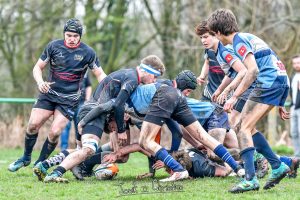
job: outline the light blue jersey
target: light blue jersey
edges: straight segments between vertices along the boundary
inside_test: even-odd
[[[134,108],[135,111],[139,114],[145,115],[152,101],[152,99],[157,89],[161,84],[159,83],[152,83],[154,84],[141,85],[137,87],[135,91],[131,94],[130,99],[129,106]],[[194,115],[198,121],[202,124],[206,121],[215,109],[215,107],[212,103],[208,102],[202,102],[198,100],[190,98],[186,98],[188,106],[190,107]]]
[[[283,64],[278,57],[263,40],[254,35],[247,33],[237,33],[234,37],[233,42],[233,46],[235,54],[243,61],[244,61],[248,53],[253,53],[254,57],[255,57],[259,72],[257,79],[257,87],[264,88],[269,88],[273,87],[277,85],[289,85],[289,81],[287,75],[286,70]]]
[[[224,46],[220,41],[218,45],[217,55],[217,59],[221,67],[225,74],[226,75],[231,78],[234,78],[237,74],[237,73],[232,67],[233,63],[237,60],[239,59],[235,54],[233,48],[231,44]]]
[[[215,107],[212,103],[208,102],[204,102],[191,98],[186,98],[188,106],[189,106],[197,120],[199,121],[202,126],[211,115],[215,109]]]

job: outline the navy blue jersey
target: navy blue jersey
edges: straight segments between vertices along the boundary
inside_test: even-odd
[[[101,103],[106,102],[109,100],[117,97],[121,89],[126,91],[129,95],[130,96],[132,92],[136,89],[140,82],[137,70],[134,68],[130,69],[123,69],[113,72],[103,79],[94,92],[92,98],[92,100],[97,101]]]
[[[192,164],[192,168],[189,170],[188,171],[190,176],[194,178],[212,177],[215,175],[215,165],[209,160],[205,154],[198,150],[193,149],[189,149],[188,152],[190,159],[191,157]]]
[[[80,84],[86,72],[87,68],[94,69],[100,67],[98,59],[94,50],[87,45],[82,42],[80,44],[77,48],[69,48],[65,46],[63,38],[60,40],[55,40],[49,43],[45,49],[40,57],[40,59],[46,62],[49,62],[50,66],[49,71],[48,82],[55,82],[51,86],[49,93],[55,95],[63,97],[70,97],[75,100],[78,100],[80,96]]]
[[[210,49],[206,49],[204,58],[207,59],[208,59],[209,63],[208,82],[208,83],[204,89],[203,96],[211,100],[211,97],[213,93],[214,93],[221,83],[225,75],[218,62],[214,51]]]

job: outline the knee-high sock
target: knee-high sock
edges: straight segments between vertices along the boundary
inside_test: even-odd
[[[231,155],[222,144],[220,144],[214,149],[214,153],[225,162],[236,172],[237,168],[238,168],[238,164]]]
[[[30,134],[26,133],[25,138],[25,145],[23,157],[26,160],[31,160],[31,156],[33,149],[34,146],[37,140],[38,134],[32,135],[28,135]]]
[[[64,150],[62,151],[56,155],[50,158],[43,161],[42,164],[46,169],[48,169],[53,166],[58,165],[69,155],[69,152],[66,150]]]
[[[51,143],[48,138],[47,138],[43,145],[40,155],[38,159],[35,163],[35,166],[38,162],[43,161],[49,157],[50,155],[54,150],[57,144],[58,143]]]
[[[255,148],[253,147],[249,147],[241,151],[241,157],[244,162],[245,173],[247,175],[245,176],[246,180],[252,180],[255,175],[254,158],[254,154]]]
[[[159,160],[163,161],[165,165],[169,167],[172,171],[177,172],[184,171],[184,169],[180,163],[179,163],[170,155],[169,154],[165,148],[161,148],[156,154],[155,157]]]
[[[285,163],[287,166],[291,167],[292,163],[292,159],[290,157],[284,156],[280,156],[276,155],[278,156],[280,161]]]
[[[267,159],[270,164],[272,168],[272,169],[276,169],[281,165],[281,161],[279,159],[274,153],[268,143],[263,134],[259,132],[257,132],[252,136],[254,145],[258,153],[260,153]]]

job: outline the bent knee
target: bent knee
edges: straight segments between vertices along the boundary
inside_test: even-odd
[[[34,122],[30,122],[28,123],[27,132],[30,133],[37,133],[39,131],[40,125],[39,123]]]
[[[86,140],[82,141],[82,148],[84,152],[87,157],[94,155],[98,148],[98,141],[96,139],[90,138],[88,139],[84,139]]]

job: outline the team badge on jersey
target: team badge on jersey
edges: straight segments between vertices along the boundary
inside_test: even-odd
[[[241,56],[245,56],[244,55],[246,52],[246,47],[243,45],[239,48],[238,52]]]
[[[81,55],[75,54],[74,56],[74,60],[80,61],[83,60],[83,56]]]
[[[231,62],[233,58],[231,54],[227,54],[225,57],[226,62],[229,63]]]

